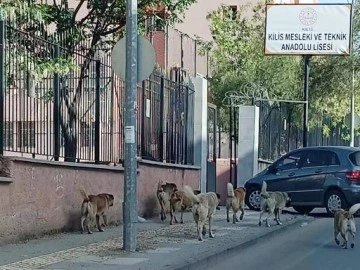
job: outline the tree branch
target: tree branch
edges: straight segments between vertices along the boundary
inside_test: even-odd
[[[86,0],[80,0],[80,2],[76,8],[74,12],[72,20],[73,24],[75,24],[76,18],[76,17],[78,13],[85,1]]]

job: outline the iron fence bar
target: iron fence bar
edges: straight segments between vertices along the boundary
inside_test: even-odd
[[[188,164],[188,132],[187,134],[188,124],[189,106],[189,86],[186,85],[185,88],[185,107],[184,111],[185,115],[184,120],[184,153],[183,157],[184,164]]]
[[[99,163],[100,159],[100,97],[100,72],[101,64],[100,60],[96,60],[96,67],[95,90],[95,163]]]
[[[159,125],[160,133],[158,149],[159,153],[159,158],[163,163],[164,157],[164,133],[166,132],[164,128],[164,116],[165,110],[164,105],[164,78],[165,77],[161,76],[160,81],[160,121]]]
[[[60,152],[60,89],[60,85],[59,74],[55,72],[53,82],[54,94],[53,115],[54,122],[53,126],[54,130],[54,160],[57,161],[59,160]],[[54,57],[56,60],[59,56],[59,46],[55,44],[54,49]]]
[[[0,22],[0,74],[0,155],[3,155],[4,149],[4,107],[5,87],[5,78],[4,73],[5,61],[5,25],[4,20],[1,19]]]
[[[145,79],[142,83],[142,88],[141,101],[139,102],[142,102],[141,119],[141,139],[140,152],[140,156],[142,156],[142,158],[145,154],[147,157],[147,152],[145,140],[145,125],[146,107],[146,82]]]
[[[110,157],[111,161],[115,161],[112,159],[115,157],[114,154],[114,78],[115,80],[113,72],[111,72],[111,83],[110,92],[111,90],[110,96],[111,94],[110,101],[110,141],[110,149],[111,149],[110,153]]]

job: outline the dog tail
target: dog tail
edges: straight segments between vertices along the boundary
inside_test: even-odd
[[[86,193],[82,188],[80,191],[80,192],[84,200],[89,200],[89,199]]]
[[[194,194],[193,190],[190,186],[186,185],[185,184],[184,189],[185,196],[189,198],[193,203],[196,202],[194,203],[199,203],[200,201],[200,199]]]
[[[267,191],[267,184],[264,180],[263,183],[261,190],[261,194],[260,192],[261,197],[266,198],[270,197],[269,196],[269,195]]]
[[[231,182],[227,183],[227,195],[228,197],[232,198],[236,195],[234,195],[234,190],[233,186]]]
[[[349,214],[353,216],[360,208],[360,203],[356,203],[358,204],[355,204],[352,206],[351,207],[349,210]]]
[[[157,190],[158,192],[162,192],[163,191],[162,182],[163,181],[159,180],[158,185],[158,189]]]

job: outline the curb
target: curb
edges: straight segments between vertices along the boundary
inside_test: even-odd
[[[226,260],[226,258],[232,256],[241,249],[242,250],[250,247],[260,242],[262,242],[266,239],[270,238],[276,234],[285,232],[289,230],[303,222],[311,223],[315,219],[309,220],[300,219],[286,226],[281,227],[261,236],[255,238],[248,241],[243,242],[237,245],[235,245],[226,249],[213,254],[208,255],[198,260],[188,261],[179,267],[171,268],[173,270],[200,270],[204,269],[204,270],[208,269],[208,267],[216,265],[219,262]]]

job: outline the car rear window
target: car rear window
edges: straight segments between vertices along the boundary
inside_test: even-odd
[[[354,164],[352,165],[359,166],[360,166],[360,151],[356,151],[356,152],[351,153],[349,156],[350,161]]]

